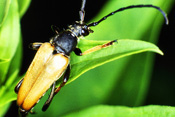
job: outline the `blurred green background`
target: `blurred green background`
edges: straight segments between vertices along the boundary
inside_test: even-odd
[[[38,113],[30,116],[56,116],[69,113],[99,104],[112,105],[138,106],[155,104],[158,105],[167,105],[174,106],[175,102],[174,100],[175,96],[173,90],[175,89],[174,82],[174,64],[175,66],[173,53],[174,49],[174,35],[173,31],[175,26],[174,22],[175,18],[173,17],[175,13],[173,0],[168,1],[164,0],[124,0],[103,0],[99,1],[87,0],[85,22],[96,21],[103,16],[112,11],[128,5],[139,4],[153,4],[159,6],[169,14],[170,23],[168,27],[165,25],[163,17],[156,9],[135,9],[121,12],[109,18],[98,26],[93,28],[94,33],[85,39],[98,40],[130,39],[139,39],[151,42],[156,43],[165,55],[163,56],[157,55],[150,53],[144,53],[121,59],[108,63],[85,73],[73,82],[63,88],[58,95],[56,95],[50,107],[46,112],[42,112],[41,108],[48,95],[47,93],[36,106],[34,110]],[[57,25],[60,29],[65,28],[68,24],[72,24],[74,21],[79,20],[79,16],[78,12],[81,5],[81,0],[68,4],[67,1],[60,1],[52,0],[48,1],[44,0],[42,1],[32,1],[28,10],[21,20],[21,27],[23,42],[23,59],[22,63],[21,74],[25,73],[32,60],[35,53],[34,51],[28,48],[28,44],[34,42],[43,42],[48,41],[53,34],[50,28],[51,25]],[[17,114],[18,109],[15,100],[6,115],[7,116],[12,112]],[[94,38],[97,34],[99,38]]]

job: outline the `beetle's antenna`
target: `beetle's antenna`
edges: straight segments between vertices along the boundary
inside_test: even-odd
[[[99,20],[99,21],[88,24],[88,26],[96,26],[97,25],[104,20],[108,18],[106,17],[108,17],[118,12],[133,8],[138,8],[149,7],[154,8],[160,11],[164,17],[165,19],[166,24],[168,25],[169,22],[166,14],[162,9],[159,9],[161,8],[153,5],[132,5],[130,6],[124,7],[110,13]]]
[[[86,0],[82,0],[82,4],[81,9],[79,12],[80,16],[80,23],[83,24],[85,15],[85,9],[84,11],[85,7]]]

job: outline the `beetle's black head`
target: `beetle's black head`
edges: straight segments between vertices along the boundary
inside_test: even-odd
[[[86,36],[90,34],[88,33],[93,33],[93,30],[90,29],[90,27],[87,27],[89,26],[84,23],[82,23],[78,21],[77,21],[72,25],[70,25],[68,30],[72,32],[75,36],[79,37],[82,36]]]

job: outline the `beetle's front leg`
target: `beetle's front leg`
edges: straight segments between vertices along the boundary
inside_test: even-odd
[[[46,111],[50,104],[55,94],[56,95],[60,90],[66,83],[67,82],[70,75],[70,65],[68,65],[67,69],[63,78],[63,81],[58,88],[55,89],[55,84],[56,86],[55,82],[53,83],[52,90],[48,99],[45,103],[42,109],[42,111]]]
[[[22,78],[18,83],[15,88],[14,90],[16,94],[17,94],[22,83],[24,78]]]
[[[103,48],[105,48],[112,45],[114,42],[117,42],[117,40],[112,40],[114,41],[111,41],[102,45],[99,45],[89,49],[82,53],[80,49],[79,48],[75,48],[74,53],[79,56],[85,55],[90,53],[94,52]]]
[[[34,42],[36,43],[31,43],[29,44],[29,48],[34,50],[38,50],[39,48],[43,43],[39,42]]]

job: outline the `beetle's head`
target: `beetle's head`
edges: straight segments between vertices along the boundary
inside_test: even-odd
[[[74,35],[78,37],[82,36],[86,36],[90,34],[88,33],[93,33],[93,29],[92,31],[89,26],[84,23],[79,23],[81,22],[77,21],[72,25],[70,25],[68,30],[70,30]]]

